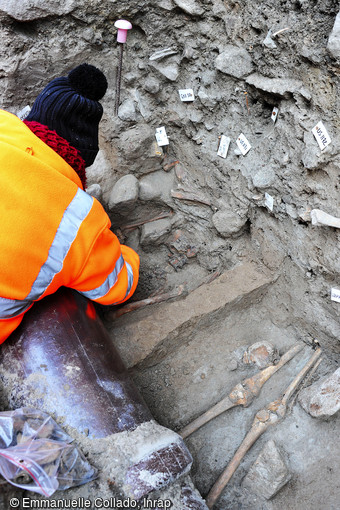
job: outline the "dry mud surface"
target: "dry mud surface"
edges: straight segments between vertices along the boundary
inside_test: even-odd
[[[310,211],[315,208],[339,218],[340,137],[339,50],[339,3],[335,0],[212,1],[208,0],[113,1],[103,0],[56,2],[2,0],[0,4],[1,55],[0,62],[0,107],[15,113],[31,103],[47,82],[85,61],[104,70],[110,86],[103,100],[104,115],[100,128],[100,152],[94,165],[88,169],[89,192],[96,194],[112,219],[113,229],[122,241],[136,249],[141,257],[141,277],[134,301],[185,287],[185,296],[110,320],[107,310],[100,310],[112,337],[158,423],[177,430],[222,398],[238,382],[256,372],[256,367],[243,365],[242,352],[253,343],[268,340],[282,353],[295,343],[304,344],[304,350],[272,378],[249,408],[234,408],[202,428],[186,441],[194,458],[192,480],[204,497],[234,453],[251,425],[255,413],[280,395],[311,354],[315,338],[323,350],[323,361],[307,384],[332,373],[339,367],[340,351],[339,303],[331,300],[331,288],[340,289],[338,252],[340,236],[338,228],[312,225]],[[340,501],[339,442],[339,413],[324,421],[311,417],[295,402],[284,421],[267,432],[246,456],[215,508],[222,510],[338,510]],[[284,453],[291,480],[269,501],[243,487],[244,478],[268,439],[272,439]],[[114,116],[115,87],[118,52],[114,23],[117,18],[128,18],[133,25],[124,52],[120,112]],[[113,487],[104,490],[103,479],[67,493],[67,498],[103,496],[114,493]],[[322,151],[311,131],[322,121],[332,142]],[[225,289],[215,304],[217,288],[209,279],[230,274],[231,293]],[[170,142],[166,149],[156,146],[155,130],[164,125]],[[221,134],[231,139],[226,159],[216,155]],[[252,146],[244,156],[235,142],[242,132]],[[7,509],[9,497],[19,492],[7,486],[0,497],[1,508]],[[193,89],[195,101],[182,103],[178,90]],[[175,503],[178,487],[171,488],[175,510],[183,510]],[[128,190],[118,180],[128,175],[130,184]],[[245,267],[242,281],[231,276]],[[279,109],[275,124],[271,117],[274,106]],[[263,44],[271,29],[272,41]]]

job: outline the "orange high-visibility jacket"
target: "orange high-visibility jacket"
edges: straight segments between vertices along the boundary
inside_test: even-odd
[[[76,173],[61,157],[42,141],[19,119],[13,114],[0,110],[0,344],[4,341],[19,324],[25,312],[38,300],[54,292],[61,286],[73,288],[89,298],[102,304],[117,304],[127,300],[133,293],[138,282],[139,257],[131,248],[121,245],[110,229],[111,224],[108,216],[99,202],[83,191],[80,179]]]

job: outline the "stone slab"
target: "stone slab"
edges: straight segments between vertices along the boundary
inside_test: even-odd
[[[311,385],[300,392],[299,397],[299,402],[305,411],[309,413],[312,417],[319,418],[327,418],[336,414],[340,408],[340,368],[328,377]]]
[[[281,453],[273,440],[269,440],[265,445],[255,462],[251,467],[244,480],[243,485],[258,495],[266,499],[270,499],[275,496],[280,489],[290,480],[291,476]]]
[[[61,16],[66,15],[76,8],[78,3],[76,0],[67,0],[63,2],[60,2],[56,0],[51,0],[47,2],[43,0],[22,0],[19,2],[15,0],[2,0],[0,8],[0,12],[3,12],[19,21],[25,22],[53,15]]]
[[[119,350],[126,366],[131,367],[144,362],[157,353],[162,357],[161,352],[167,349],[166,345],[169,343],[184,342],[195,329],[210,321],[225,308],[240,302],[244,298],[254,292],[264,289],[274,280],[274,276],[265,267],[249,262],[245,262],[226,272],[209,284],[205,284],[197,288],[183,299],[150,306],[123,316],[110,325],[112,335],[115,345]]]

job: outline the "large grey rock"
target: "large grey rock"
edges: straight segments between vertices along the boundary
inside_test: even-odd
[[[224,73],[237,78],[241,78],[248,75],[252,72],[253,68],[252,60],[250,55],[245,49],[241,48],[231,45],[227,45],[222,53],[216,58],[215,63],[215,67],[220,71]]]
[[[302,155],[302,162],[304,166],[307,170],[316,170],[322,167],[330,159],[330,155],[332,151],[332,145],[328,146],[325,150],[321,151],[317,142],[312,132],[309,131],[304,133],[304,140],[305,146]]]
[[[172,200],[171,197],[171,190],[174,184],[174,173],[172,172],[167,173],[162,170],[147,175],[141,178],[139,182],[139,198],[144,201],[154,200],[163,202],[167,203]]]
[[[212,93],[211,89],[207,90],[205,87],[201,86],[199,92],[198,91],[198,96],[202,104],[208,108],[212,108],[216,106],[220,99],[221,95],[219,94]]]
[[[280,489],[289,481],[291,477],[283,457],[273,440],[269,440],[265,445],[254,463],[247,474],[243,481],[243,485],[259,496],[260,496],[266,499],[270,499],[277,494]]]
[[[1,0],[0,11],[19,21],[29,21],[53,15],[57,15],[60,16],[68,14],[77,7],[77,0],[66,0],[62,2],[58,0],[50,0],[47,2],[44,0]]]
[[[93,184],[100,185],[102,192],[102,198],[105,203],[108,199],[111,192],[113,183],[112,181],[113,165],[114,157],[111,153],[110,156],[104,149],[100,149],[93,164],[86,169],[87,184],[89,189]]]
[[[103,196],[102,190],[100,184],[96,183],[93,184],[86,188],[86,192],[93,197],[100,201],[102,200],[102,194]]]
[[[125,130],[121,133],[119,142],[116,149],[119,156],[119,160],[116,164],[121,172],[130,173],[131,165],[133,165],[134,173],[138,178],[139,175],[146,174],[159,169],[160,166],[159,161],[160,155],[162,154],[161,150],[157,145],[155,135],[155,129],[150,125],[138,122],[136,126]]]
[[[175,4],[183,10],[188,14],[195,15],[201,15],[204,11],[202,7],[201,8],[200,3],[194,0],[174,0]]]
[[[299,395],[299,403],[307,413],[316,418],[327,418],[337,413],[340,408],[340,367],[334,373],[327,378],[324,379],[315,383],[301,391]]]
[[[172,225],[171,221],[167,218],[166,218],[144,224],[142,228],[141,237],[141,245],[144,245],[161,243],[166,235],[171,231]]]
[[[278,96],[287,98],[293,94],[298,92],[308,99],[311,97],[304,87],[303,82],[299,80],[287,78],[269,78],[261,75],[257,73],[253,73],[246,79],[246,83],[253,86],[258,89]]]
[[[331,54],[335,59],[340,59],[340,11],[336,17],[332,32],[331,33],[329,37],[328,42],[327,48]]]
[[[219,233],[223,237],[229,237],[234,236],[239,233],[242,228],[245,224],[247,220],[248,216],[245,210],[239,211],[234,211],[230,209],[221,209],[215,213],[212,217],[212,221],[214,226]]]
[[[130,209],[137,200],[139,191],[139,184],[137,178],[133,175],[129,174],[122,177],[117,181],[112,190],[110,195],[109,202],[109,210],[117,209],[121,209],[123,210]]]
[[[159,81],[155,78],[151,76],[148,76],[145,81],[144,85],[144,89],[151,94],[155,94],[159,91],[160,87],[160,85]]]
[[[179,68],[177,62],[174,62],[165,64],[161,62],[157,61],[151,61],[150,64],[153,67],[161,74],[169,80],[172,81],[176,81],[178,77],[179,73]]]
[[[118,111],[118,115],[121,120],[128,121],[135,121],[136,119],[136,113],[135,104],[133,100],[131,99],[126,99],[120,106]]]

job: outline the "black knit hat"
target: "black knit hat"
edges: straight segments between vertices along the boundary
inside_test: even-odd
[[[98,152],[98,126],[104,110],[98,101],[104,96],[107,89],[107,81],[103,73],[95,67],[85,63],[72,70],[67,77],[56,78],[49,83],[36,99],[29,114],[26,118],[27,121],[35,121],[47,126],[51,130],[55,130],[57,134],[65,139],[74,147],[78,149],[87,167],[93,163]]]

